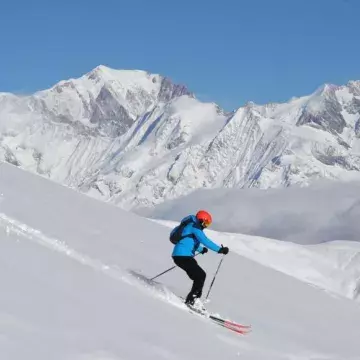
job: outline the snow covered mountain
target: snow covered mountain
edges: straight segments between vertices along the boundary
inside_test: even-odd
[[[226,113],[215,104],[200,102],[183,86],[173,84],[169,79],[139,71],[119,71],[100,66],[79,79],[60,82],[52,88],[27,97],[20,97],[10,94],[0,94],[0,160],[7,161],[98,198],[129,208],[148,206],[179,197],[199,188],[235,187],[242,188],[256,187],[264,189],[309,184],[315,179],[326,178],[339,180],[360,179],[360,81],[353,81],[344,86],[325,85],[310,96],[295,99],[283,104],[269,104],[262,106],[251,103],[231,113]]]
[[[0,299],[0,353],[3,360],[90,360],[185,359],[304,360],[359,360],[360,315],[358,297],[359,256],[353,256],[359,249],[358,243],[324,244],[314,249],[242,235],[210,232],[210,236],[229,245],[231,250],[224,260],[211,292],[208,309],[232,320],[252,324],[252,332],[244,337],[190,313],[179,298],[188,292],[190,284],[186,275],[177,268],[158,279],[160,283],[156,285],[141,280],[141,276],[150,277],[171,266],[171,244],[167,239],[169,228],[113,206],[95,200],[11,165],[2,163],[0,167],[0,280],[2,288]],[[210,252],[197,259],[208,275],[204,286],[207,292],[221,256]],[[303,280],[327,287],[331,294],[316,287],[305,284]],[[286,275],[271,268],[274,267],[293,276]]]

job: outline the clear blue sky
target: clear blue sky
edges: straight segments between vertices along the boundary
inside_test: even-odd
[[[360,79],[360,0],[137,0],[71,0],[54,1],[48,0],[2,0],[0,8],[0,91],[27,93],[46,88],[63,79],[80,76],[100,64],[116,68],[141,69],[171,77],[174,81],[186,84],[201,100],[214,101],[229,110],[242,105],[249,100],[261,103],[272,101],[285,101],[291,97],[308,94],[325,82],[341,84],[351,79]]]

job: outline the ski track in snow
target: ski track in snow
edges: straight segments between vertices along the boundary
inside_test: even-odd
[[[149,295],[155,296],[160,299],[180,309],[188,311],[187,307],[182,302],[179,298],[164,286],[160,284],[152,283],[145,278],[142,279],[140,274],[132,271],[128,272],[116,267],[105,264],[99,260],[92,258],[73,249],[67,245],[64,241],[46,236],[40,231],[9,217],[1,212],[0,215],[0,227],[5,228],[7,234],[11,232],[28,239],[33,242],[50,250],[58,252],[68,257],[81,264],[89,267],[96,271],[101,273],[117,281],[121,281],[129,285],[133,286]]]
[[[141,274],[131,270],[125,271],[117,267],[105,264],[99,260],[92,258],[69,247],[64,241],[46,236],[42,232],[16,220],[0,212],[0,227],[5,228],[7,234],[11,232],[28,239],[33,242],[52,251],[55,251],[64,255],[79,263],[105,275],[117,281],[120,281],[136,288],[149,296],[154,296],[159,299],[182,310],[186,311],[190,313],[189,309],[185,306],[182,300],[165,286],[159,283],[152,281]],[[192,313],[201,320],[208,321],[200,314]],[[213,313],[213,315],[221,317],[221,314]],[[231,319],[226,319],[230,321]]]

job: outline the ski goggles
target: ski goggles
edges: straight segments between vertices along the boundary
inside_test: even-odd
[[[203,226],[207,228],[208,227],[211,225],[211,221],[207,220],[209,221],[204,220],[203,222]]]

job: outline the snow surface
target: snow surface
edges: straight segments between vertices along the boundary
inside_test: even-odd
[[[156,219],[163,219],[161,223],[174,225],[174,221],[194,211],[194,203],[198,209],[202,208],[211,212],[214,220],[211,229],[222,232],[213,234],[213,238],[220,238],[227,232],[233,248],[238,248],[240,253],[254,260],[338,295],[359,300],[360,286],[360,227],[359,223],[360,209],[360,186],[357,182],[342,183],[322,181],[305,188],[292,187],[280,190],[238,189],[198,190],[182,198],[161,204],[153,209],[137,209],[139,214]]]
[[[326,243],[311,245],[303,245],[266,238],[233,233],[217,232],[208,230],[209,236],[219,243],[224,242],[234,251],[241,255],[267,266],[292,276],[311,285],[316,286],[336,296],[342,296],[353,300],[360,301],[360,243],[345,241],[335,241]],[[155,220],[171,228],[173,228],[177,223],[160,220]]]
[[[232,251],[226,257],[213,288],[208,308],[230,319],[252,324],[253,332],[245,337],[230,332],[187,312],[174,294],[185,295],[189,288],[189,281],[179,268],[161,277],[163,285],[149,286],[129,273],[130,270],[145,276],[152,276],[172,265],[170,257],[171,245],[167,239],[169,231],[167,227],[83,195],[7,164],[0,164],[0,279],[2,286],[0,301],[0,351],[2,360],[38,359],[95,360],[150,359],[189,359],[302,360],[360,360],[358,338],[360,328],[360,309],[357,303],[344,298],[330,296],[325,292],[242,256],[238,252],[248,256],[251,245],[240,236],[232,240],[233,234],[217,234],[224,244],[231,243]],[[198,259],[208,273],[206,290],[221,256],[211,253]],[[279,259],[269,251],[268,262]]]

